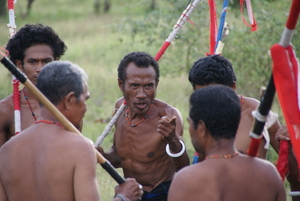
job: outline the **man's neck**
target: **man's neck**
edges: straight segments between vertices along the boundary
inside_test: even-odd
[[[23,92],[24,97],[28,97],[26,98],[30,101],[37,101],[36,97],[34,95],[28,88],[24,87],[21,92]]]

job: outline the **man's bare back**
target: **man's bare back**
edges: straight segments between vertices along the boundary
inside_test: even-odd
[[[279,175],[275,167],[269,162],[265,160],[240,154],[240,155],[225,159],[216,158],[212,159],[208,159],[194,165],[185,168],[176,175],[171,186],[168,199],[174,201],[179,201],[183,200],[188,201],[194,201],[195,199],[199,201],[242,201],[285,201],[285,192]]]
[[[194,200],[205,201],[268,201],[286,201],[285,189],[280,176],[273,164],[263,159],[242,154],[237,151],[235,144],[235,138],[237,130],[239,126],[241,114],[241,104],[239,98],[231,88],[221,85],[212,85],[195,91],[190,97],[189,128],[192,143],[196,151],[205,157],[202,162],[184,168],[177,173],[172,182],[169,193],[168,200],[177,201],[190,201]]]
[[[88,186],[80,185],[87,182],[96,184],[96,156],[91,141],[83,137],[74,134],[57,125],[53,124],[38,123],[30,127],[20,134],[14,137],[1,148],[0,162],[1,183],[6,187],[7,195],[10,200],[22,200],[25,198],[29,200],[74,200],[74,191],[87,200],[98,200],[91,196],[87,192],[97,191],[97,189],[89,189],[92,185]],[[10,178],[22,178],[22,180],[15,180]],[[7,165],[2,164],[5,160]],[[14,187],[12,191],[10,187]]]

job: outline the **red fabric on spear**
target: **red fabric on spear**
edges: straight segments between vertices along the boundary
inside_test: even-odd
[[[210,47],[209,54],[212,55],[214,54],[215,50],[216,43],[217,29],[217,23],[216,8],[215,1],[213,0],[208,0],[208,2],[210,10],[210,33]]]
[[[273,62],[273,73],[276,89],[280,103],[285,119],[289,133],[291,141],[295,156],[297,160],[298,164],[300,164],[300,115],[298,95],[298,62],[297,60],[291,44],[290,43],[292,35],[292,31],[295,29],[299,15],[300,9],[300,0],[293,0],[288,19],[286,24],[286,28],[281,40],[280,44],[276,44],[271,47],[271,54]],[[277,168],[284,181],[284,177],[287,173],[288,169],[287,165],[288,163],[288,154],[287,150],[288,148],[287,143],[281,142],[280,147],[279,158],[277,162]]]
[[[284,181],[286,176],[288,172],[288,158],[289,152],[288,154],[289,147],[289,143],[286,141],[281,140],[280,143],[279,156],[277,161],[276,164],[277,169],[282,179],[282,181]]]

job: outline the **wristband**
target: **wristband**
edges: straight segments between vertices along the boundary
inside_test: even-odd
[[[114,196],[117,197],[119,197],[123,200],[121,201],[126,201],[126,200],[122,195],[118,194]]]
[[[185,149],[185,145],[182,140],[179,140],[179,142],[180,142],[182,146],[182,150],[178,153],[174,154],[175,153],[171,153],[169,146],[169,144],[166,145],[166,152],[169,156],[174,158],[179,157],[184,153]]]
[[[300,191],[291,191],[290,194],[291,197],[296,197],[300,196]]]

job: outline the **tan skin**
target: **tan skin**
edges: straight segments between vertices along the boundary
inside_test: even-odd
[[[255,120],[252,115],[252,111],[256,110],[260,104],[258,100],[248,97],[243,97],[244,100],[241,104],[241,118],[235,141],[235,145],[238,151],[241,153],[247,154],[250,146],[251,141],[250,132],[252,131],[254,122]],[[268,130],[270,137],[270,143],[276,152],[278,152],[278,144],[276,140],[275,141],[275,136],[277,131],[280,127],[281,126],[279,121],[277,120]],[[258,151],[258,157],[261,158],[265,159],[267,154],[268,150],[264,148],[266,142],[264,138],[262,138],[260,144]],[[206,87],[207,85],[204,86],[196,85],[195,90]],[[235,89],[235,84],[234,82],[232,88]]]
[[[27,77],[33,84],[36,84],[36,80],[39,73],[44,65],[54,60],[55,60],[53,52],[50,46],[43,44],[39,44],[30,47],[24,51],[25,56],[23,62],[19,60],[16,60],[16,65]],[[14,123],[14,110],[13,99],[12,95],[11,95],[0,101],[0,147],[8,140],[13,136],[15,132]],[[24,92],[27,96],[33,112],[36,118],[39,118],[40,109],[39,104],[37,100],[29,90],[26,87],[20,91],[21,121],[21,131],[33,124],[35,120],[29,107],[25,99]]]
[[[96,175],[96,156],[94,147],[92,141],[85,137],[80,136],[71,132],[56,124],[49,124],[42,122],[33,125],[16,136],[3,145],[0,150],[0,188],[0,201],[4,201],[8,200],[12,201],[25,200],[38,201],[42,200],[87,201],[100,201],[100,196],[98,190]],[[71,92],[56,106],[63,115],[76,127],[80,127],[82,120],[87,109],[86,100],[90,97],[86,82],[84,85],[84,90],[78,102],[73,92]],[[137,182],[133,178],[127,179],[124,184],[120,185],[115,188],[115,193],[122,195],[125,199],[132,200],[138,200],[142,193],[138,186]],[[41,106],[41,118],[55,121],[55,117],[45,108]],[[121,198],[117,197],[113,201],[121,200]]]
[[[196,200],[201,201],[241,201],[286,201],[285,190],[279,175],[274,165],[267,161],[256,157],[252,157],[242,154],[229,158],[217,158],[207,159],[201,162],[183,169],[175,176],[169,191],[168,200],[177,201],[192,201]],[[191,120],[189,120],[190,124],[190,133],[193,144],[196,150],[205,156],[218,155],[226,155],[238,152],[234,146],[234,139],[222,139],[216,140],[212,138],[204,123],[200,120],[196,130]]]
[[[122,167],[125,178],[129,177],[133,177],[142,185],[144,190],[149,192],[162,182],[171,180],[175,172],[185,166],[189,165],[189,159],[186,150],[182,156],[176,158],[172,158],[166,154],[165,148],[167,143],[169,143],[171,152],[178,153],[183,148],[178,140],[182,140],[183,130],[183,124],[180,112],[176,109],[162,101],[155,99],[155,94],[158,83],[156,79],[156,74],[154,68],[150,66],[146,68],[138,68],[134,63],[130,63],[126,69],[126,79],[124,83],[119,79],[118,81],[119,87],[123,94],[128,106],[128,119],[130,124],[134,124],[142,120],[150,109],[150,112],[147,118],[135,127],[129,126],[124,113],[121,114],[116,123],[116,130],[114,136],[114,142],[112,147],[104,156],[116,167]],[[124,99],[122,98],[116,102],[116,108],[119,108]]]

